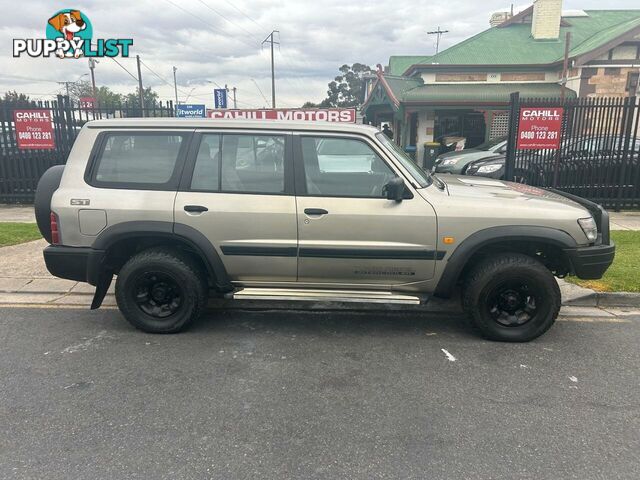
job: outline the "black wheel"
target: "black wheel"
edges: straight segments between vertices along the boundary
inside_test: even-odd
[[[507,253],[490,257],[475,266],[467,276],[463,289],[462,299],[464,308],[474,324],[487,339],[514,342],[526,342],[538,337],[548,330],[553,325],[560,309],[561,299],[560,289],[551,272],[543,265],[535,259],[525,255],[514,253]]]
[[[175,333],[186,329],[192,321],[199,317],[206,306],[208,295],[208,288],[205,274],[197,263],[186,254],[166,248],[152,248],[134,256],[123,266],[118,274],[116,284],[116,298],[119,309],[128,321],[135,327],[148,333]]]

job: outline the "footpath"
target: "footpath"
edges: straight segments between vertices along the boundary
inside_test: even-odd
[[[0,306],[78,307],[89,308],[95,288],[85,283],[61,279],[51,276],[44,265],[42,250],[48,244],[42,239],[17,245],[0,248]],[[563,305],[561,313],[565,315],[590,315],[601,316],[636,313],[640,310],[640,293],[608,292],[599,292],[558,280],[562,291]],[[0,222],[21,222],[30,223],[35,222],[32,207],[7,206],[0,205]],[[610,212],[611,230],[640,230],[640,212]],[[289,304],[289,302],[276,302],[235,301],[231,303],[217,300],[211,303],[221,307],[268,308],[293,306],[300,309],[300,304]],[[434,299],[424,307],[425,311],[448,312],[459,312],[459,304],[457,299],[446,301]],[[314,308],[370,308],[359,304],[342,306],[323,302],[314,304]],[[113,283],[103,303],[106,308],[115,307],[114,288]]]

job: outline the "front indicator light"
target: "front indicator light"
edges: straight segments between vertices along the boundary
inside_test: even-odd
[[[594,242],[597,238],[598,233],[597,226],[593,217],[584,218],[578,219],[578,222],[583,231],[590,242]]]

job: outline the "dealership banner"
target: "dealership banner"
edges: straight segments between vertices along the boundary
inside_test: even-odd
[[[203,104],[178,104],[176,107],[176,116],[180,118],[204,118],[206,115],[206,106]]]
[[[49,110],[14,110],[14,122],[17,141],[17,145],[20,150],[33,149],[55,149],[55,144],[53,128],[51,116]]]
[[[207,110],[207,117],[214,119],[227,119],[231,120],[235,119],[254,120],[285,120],[308,121],[323,121],[343,123],[356,123],[356,109],[337,109],[250,109],[228,110]]]
[[[550,149],[555,150],[559,148],[563,114],[563,108],[555,107],[522,107],[520,111],[520,115],[517,142],[517,149]]]

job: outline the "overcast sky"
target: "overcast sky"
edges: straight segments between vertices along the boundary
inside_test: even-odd
[[[326,85],[337,73],[337,67],[346,63],[387,64],[389,55],[410,54],[434,54],[435,38],[427,36],[426,32],[440,27],[449,31],[441,40],[441,50],[487,28],[491,12],[508,10],[509,4],[501,0],[380,1],[376,0],[123,0],[98,1],[76,0],[71,3],[33,0],[0,0],[4,15],[0,16],[0,44],[4,46],[0,60],[0,94],[13,89],[29,94],[33,98],[48,99],[62,90],[57,81],[75,81],[88,70],[86,59],[75,60],[12,58],[12,38],[43,38],[48,17],[60,9],[73,7],[81,10],[93,24],[94,38],[134,38],[130,58],[118,59],[125,68],[136,75],[135,55],[139,54],[145,64],[158,75],[143,67],[142,75],[145,86],[152,86],[164,101],[173,97],[172,66],[177,66],[179,100],[191,103],[204,103],[211,107],[214,84],[237,86],[239,108],[262,107],[267,105],[259,90],[270,100],[270,65],[268,48],[260,49],[261,41],[273,30],[279,30],[280,46],[275,55],[277,107],[298,107],[307,100],[319,101],[325,97]],[[112,60],[104,58],[96,68],[96,81],[122,94],[135,90],[136,81]],[[595,9],[604,7],[600,0],[565,0],[564,9]],[[606,8],[638,8],[638,0],[606,1]]]

